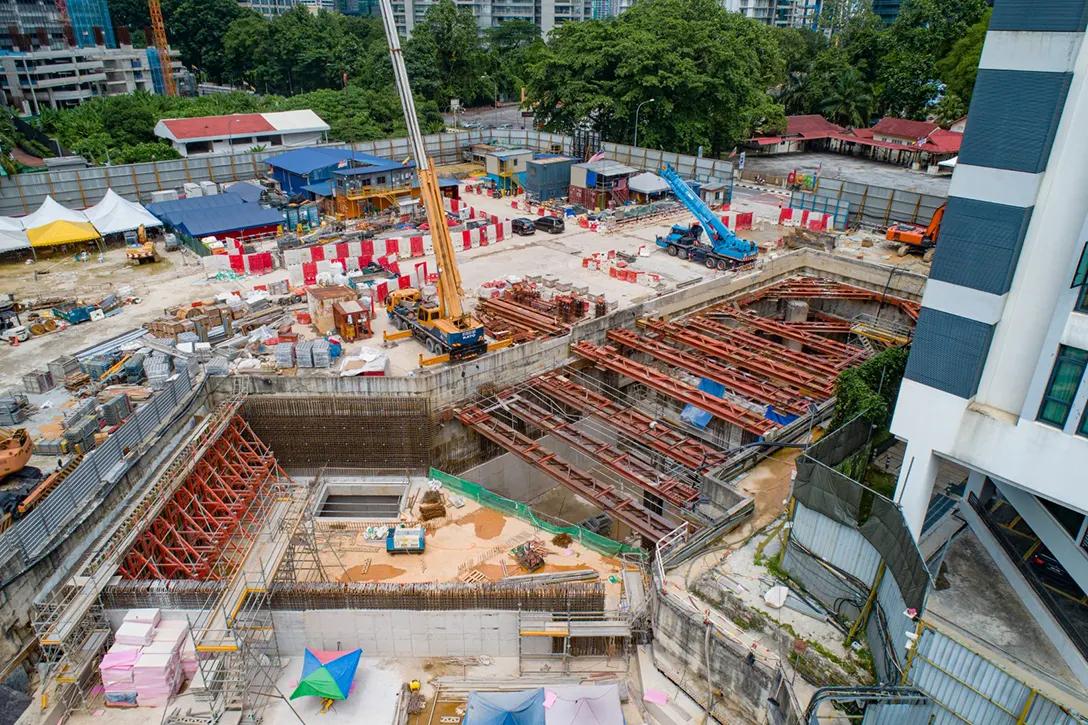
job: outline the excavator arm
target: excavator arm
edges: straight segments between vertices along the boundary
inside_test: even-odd
[[[452,240],[447,223],[436,172],[433,164],[427,156],[401,49],[390,0],[380,0],[381,13],[391,56],[395,80],[407,127],[412,155],[416,161],[422,201],[428,221],[439,274],[438,297],[441,318],[448,320],[461,329],[478,326],[478,321],[463,311],[462,300],[464,294],[460,273],[455,260]]]

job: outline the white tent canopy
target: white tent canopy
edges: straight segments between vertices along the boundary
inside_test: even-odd
[[[0,231],[23,231],[25,228],[23,222],[23,218],[9,217],[0,216]]]
[[[138,229],[141,225],[147,227],[155,227],[162,226],[162,222],[139,204],[125,199],[109,188],[101,201],[85,210],[86,217],[103,236]]]
[[[554,700],[546,696],[545,725],[622,725],[624,721],[618,688],[615,684],[607,686],[574,686],[550,688],[556,696]]]
[[[38,209],[30,214],[19,219],[24,229],[31,230],[57,221],[84,222],[89,221],[85,213],[67,208],[54,200],[51,196],[47,196]]]
[[[628,182],[629,189],[633,192],[645,194],[652,194],[661,193],[668,190],[668,186],[664,180],[656,174],[651,172],[644,172],[630,178]]]
[[[957,165],[958,161],[958,156],[952,158],[944,160],[945,161],[938,162],[938,166],[948,168],[953,168]]]
[[[20,229],[10,229],[0,228],[0,253],[30,248],[30,243],[28,238],[26,232]]]

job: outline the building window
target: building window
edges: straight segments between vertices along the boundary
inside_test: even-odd
[[[1060,345],[1057,358],[1045,391],[1037,420],[1061,428],[1065,425],[1073,401],[1088,362],[1088,351]]]
[[[1082,417],[1080,423],[1077,430],[1077,435],[1088,437],[1088,407],[1087,405],[1085,411]]]
[[[1075,310],[1079,312],[1088,313],[1088,284],[1080,289],[1080,293],[1078,299]]]

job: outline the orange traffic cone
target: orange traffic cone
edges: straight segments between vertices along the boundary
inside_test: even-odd
[[[16,347],[19,345],[19,341],[17,333],[11,337],[11,346]]]

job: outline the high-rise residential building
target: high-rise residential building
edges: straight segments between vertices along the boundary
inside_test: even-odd
[[[819,12],[820,4],[819,0],[723,0],[724,7],[731,12],[735,12],[767,25],[782,27],[814,27]]]
[[[163,86],[159,58],[155,49],[137,49],[126,45],[119,48],[94,47],[86,48],[61,46],[24,52],[0,51],[0,101],[20,115],[38,115],[42,109],[70,108],[94,97],[123,94],[139,90],[162,94]],[[183,71],[178,51],[171,50],[173,71],[176,77]]]
[[[892,23],[898,15],[901,4],[901,0],[873,0],[872,7],[874,13],[882,19],[886,23]]]
[[[72,42],[80,47],[87,48],[102,44],[113,49],[117,46],[106,0],[66,0],[66,5],[72,36],[68,39],[56,5],[52,0],[11,0],[0,3],[0,50],[16,50],[16,43],[12,35],[12,30],[27,38],[33,48],[58,47]]]
[[[481,30],[497,26],[506,21],[518,19],[534,22],[545,36],[554,28],[566,22],[594,18],[595,7],[600,13],[612,11],[612,7],[608,0],[602,5],[599,0],[456,0],[459,7],[467,7],[471,9]],[[421,22],[428,9],[435,4],[435,0],[393,0],[393,11],[399,32],[405,36],[409,36],[417,23]],[[615,14],[630,6],[629,0],[615,0]]]
[[[238,0],[238,4],[242,6],[256,11],[265,17],[270,18],[283,14],[289,11],[297,4],[296,0]]]
[[[1088,480],[1088,151],[1088,44],[1084,43],[1088,5],[1085,0],[1042,7],[1027,0],[998,0],[994,8],[983,50],[965,133],[891,431],[908,443],[895,497],[917,539],[933,496],[948,483],[939,479],[941,463],[949,460],[970,469],[960,511],[1074,674],[1088,682]]]

